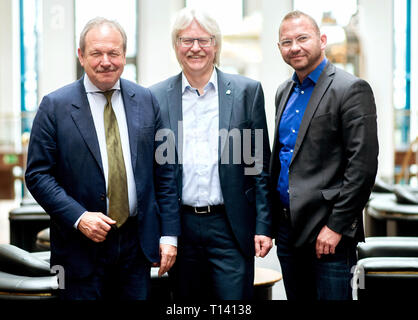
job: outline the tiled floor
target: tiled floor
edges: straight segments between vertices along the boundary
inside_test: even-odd
[[[8,220],[9,211],[19,206],[20,205],[19,201],[8,201],[0,200],[0,243],[9,243],[9,218]],[[269,253],[265,258],[256,258],[255,264],[259,267],[268,268],[276,270],[280,272],[281,271],[279,262],[278,261],[276,253],[276,247],[273,247]],[[274,284],[272,291],[272,300],[286,300],[286,297],[282,280]]]

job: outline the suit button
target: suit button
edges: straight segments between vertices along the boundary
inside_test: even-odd
[[[103,201],[106,199],[106,196],[103,194],[100,195],[100,200]]]

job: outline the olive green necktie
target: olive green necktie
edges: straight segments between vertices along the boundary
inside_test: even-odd
[[[108,216],[117,222],[116,225],[119,227],[125,222],[129,215],[129,207],[126,172],[119,130],[117,120],[112,106],[111,99],[112,95],[115,90],[109,90],[111,91],[102,92],[107,100],[104,110],[104,122],[108,161],[108,193],[109,205]]]

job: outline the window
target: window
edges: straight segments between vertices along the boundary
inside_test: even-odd
[[[411,60],[411,17],[410,0],[402,0],[395,3],[394,10],[394,69],[393,82],[394,92],[395,124],[395,148],[398,150],[404,150],[408,148],[410,140],[410,121],[411,99],[410,82]]]
[[[38,59],[39,55],[38,44],[38,36],[41,23],[40,20],[40,6],[38,0],[20,0],[20,23],[21,53],[21,96],[22,126],[22,132],[30,132],[32,122],[38,106]]]
[[[356,32],[356,24],[357,0],[350,0],[342,2],[331,0],[319,0],[315,1],[305,0],[294,0],[294,9],[304,12],[312,16],[318,24],[322,32],[327,35],[327,41],[326,56],[330,61],[339,67],[349,72],[358,76],[360,75],[359,64],[360,50],[359,41]]]

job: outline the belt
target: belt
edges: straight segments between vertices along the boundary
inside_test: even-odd
[[[122,228],[122,230],[129,226],[134,222],[136,221],[136,215],[132,216],[129,216],[127,219],[121,226],[117,227],[116,224],[109,225],[111,226],[111,227],[110,231],[114,232],[115,231],[120,231]]]
[[[213,214],[219,212],[225,212],[225,206],[223,205],[213,205],[209,206],[195,207],[186,205],[182,205],[182,211],[189,212],[191,212],[198,215],[203,214]]]
[[[280,212],[280,216],[283,220],[290,221],[290,209],[286,207],[282,207]]]

